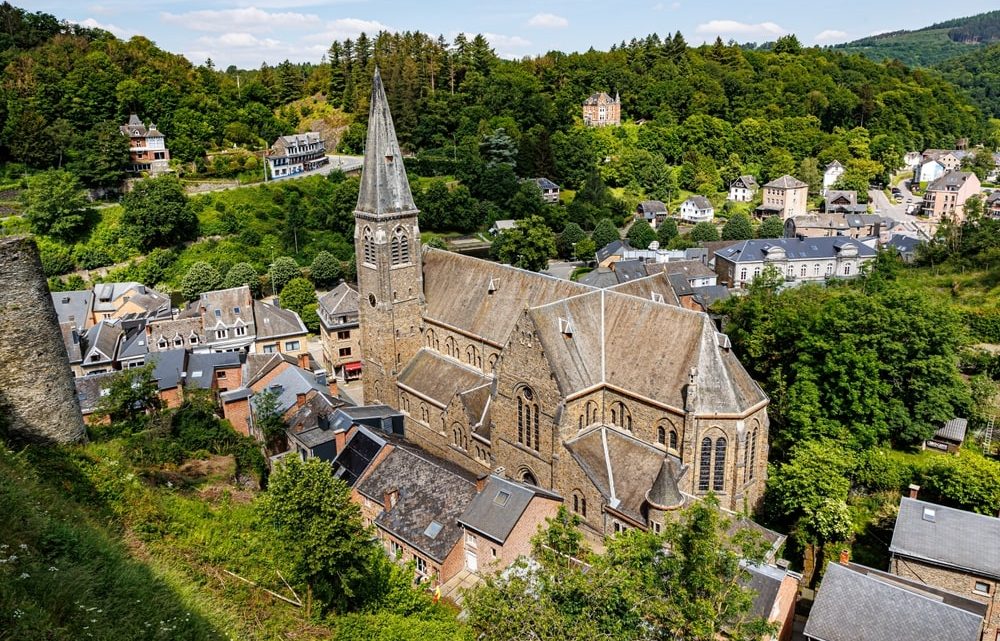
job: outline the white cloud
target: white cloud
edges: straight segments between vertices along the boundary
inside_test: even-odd
[[[160,17],[165,22],[179,25],[192,30],[216,32],[230,30],[237,30],[248,33],[266,33],[278,28],[304,28],[312,26],[319,27],[322,23],[318,15],[292,12],[268,12],[255,7],[238,9],[214,10],[199,10],[181,14],[161,13]]]
[[[825,30],[821,32],[814,37],[814,41],[824,43],[833,41],[842,40],[848,37],[847,32],[839,30],[834,30]]]
[[[713,20],[696,26],[695,33],[710,36],[723,35],[775,37],[784,35],[788,32],[780,26],[773,22],[747,23],[731,20]]]
[[[544,28],[564,28],[569,26],[569,21],[564,17],[549,13],[539,13],[530,18],[527,24],[529,27]]]
[[[486,32],[482,34],[496,51],[499,56],[510,59],[517,58],[525,54],[524,49],[531,46],[531,42],[523,37],[517,36],[511,36]]]
[[[216,37],[205,37],[199,38],[197,42],[203,45],[224,48],[241,48],[274,49],[280,46],[281,42],[277,40],[269,38],[258,38],[252,34],[244,32],[229,32]]]
[[[81,26],[92,29],[101,29],[109,32],[121,39],[128,39],[137,33],[127,29],[121,28],[113,24],[99,22],[93,18],[88,18],[78,23]]]
[[[324,23],[322,31],[302,36],[300,40],[311,42],[323,42],[328,47],[335,40],[343,40],[349,38],[355,38],[362,33],[373,36],[382,31],[395,32],[395,29],[378,21],[353,18],[342,18]]]

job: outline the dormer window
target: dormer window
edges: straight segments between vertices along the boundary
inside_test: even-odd
[[[165,339],[161,339],[158,343],[158,347],[161,349],[165,349],[168,347],[168,343]]]
[[[560,318],[559,321],[559,329],[560,333],[567,337],[571,337],[573,333],[573,325],[571,321],[566,319]]]
[[[491,295],[495,293],[498,288],[498,282],[494,279],[492,277],[489,281],[487,289],[487,293]]]
[[[651,294],[651,300],[657,303],[665,303],[664,298],[661,293],[654,292],[652,293]]]

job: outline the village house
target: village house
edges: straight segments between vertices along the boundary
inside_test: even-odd
[[[961,169],[961,159],[967,155],[967,151],[961,150],[927,149],[922,154],[922,158],[925,162],[930,161],[936,161],[943,166],[945,172],[957,171]]]
[[[647,200],[640,202],[637,206],[635,215],[637,220],[644,220],[655,229],[667,218],[668,214],[667,206],[663,202],[656,200]]]
[[[785,220],[790,217],[807,214],[808,184],[789,175],[785,175],[765,184],[763,188],[763,201],[756,211],[759,216],[767,216],[776,215]]]
[[[1000,217],[1000,189],[995,189],[986,199],[984,205],[984,213],[993,217],[996,218]]]
[[[896,576],[911,580],[926,588],[931,587],[949,591],[986,606],[981,641],[995,641],[1000,633],[1000,544],[1000,518],[969,512],[916,499],[917,487],[911,485],[911,495],[901,499],[889,551],[891,555],[890,570]]]
[[[703,222],[711,222],[714,217],[714,207],[708,199],[699,195],[688,197],[679,207],[681,220],[694,223]]]
[[[512,219],[502,219],[500,220],[496,220],[491,226],[489,230],[491,235],[496,236],[506,231],[512,230],[516,227],[517,221]]]
[[[130,117],[128,123],[120,127],[121,134],[129,138],[129,148],[130,162],[128,170],[135,173],[146,172],[153,176],[170,171],[169,166],[170,155],[165,143],[165,138],[152,122],[146,127],[134,112]]]
[[[965,220],[964,206],[967,199],[972,196],[980,194],[981,184],[977,176],[973,172],[950,171],[927,186],[924,196],[921,213],[934,223],[940,223],[946,216],[955,222],[961,222]]]
[[[917,151],[910,151],[905,154],[903,159],[905,167],[911,170],[918,166],[922,161],[922,154]]]
[[[829,278],[852,278],[861,274],[863,266],[876,257],[877,251],[872,247],[856,239],[837,237],[817,237],[804,239],[791,238],[747,240],[716,252],[715,269],[720,284],[736,289],[744,289],[768,267],[773,266],[786,283],[821,282]]]
[[[189,304],[179,315],[179,319],[199,318],[203,329],[205,343],[196,349],[208,351],[249,351],[256,335],[254,315],[254,303],[249,287],[243,286],[227,289],[205,292],[200,295],[199,299]]]
[[[857,198],[857,192],[852,190],[828,190],[825,195],[821,208],[822,213],[859,214],[865,214],[868,210],[867,204],[859,204]]]
[[[541,196],[543,201],[549,204],[558,204],[560,200],[560,187],[555,183],[547,178],[542,177],[530,179],[530,180],[535,183],[541,192]]]
[[[51,292],[52,301],[60,324],[69,323],[79,332],[83,332],[93,324],[91,313],[94,295],[93,290]]]
[[[670,250],[660,248],[658,242],[650,244],[650,248],[633,248],[627,240],[613,241],[604,247],[596,249],[595,258],[599,267],[610,267],[618,262],[635,261],[660,263],[681,260],[699,259],[706,253],[700,248],[693,248],[685,250]]]
[[[928,183],[936,180],[946,173],[946,168],[942,163],[934,159],[922,160],[914,169],[913,182],[917,184]]]
[[[823,177],[822,188],[822,194],[826,195],[840,179],[846,171],[845,167],[838,161],[834,160],[825,168]]]
[[[620,98],[617,92],[614,100],[605,92],[591,94],[582,104],[582,115],[584,124],[588,126],[618,126],[621,122]]]
[[[791,217],[785,221],[785,237],[804,239],[809,238],[838,236],[842,237],[859,238],[877,237],[881,234],[882,217],[877,215],[837,213],[833,214],[811,214]]]
[[[955,453],[960,449],[964,442],[968,425],[967,419],[963,418],[953,418],[937,431],[931,438],[926,440],[923,445],[924,449],[930,448],[951,453]]]
[[[169,297],[137,282],[122,282],[120,283],[99,283],[94,286],[91,300],[90,319],[88,327],[103,320],[126,318],[140,318],[148,320],[170,317],[171,306]],[[77,292],[59,292],[62,297],[68,296]]]
[[[753,590],[755,594],[751,613],[755,616],[760,617],[777,626],[777,631],[772,635],[765,637],[764,641],[791,641],[795,615],[795,608],[798,598],[798,591],[801,575],[788,571],[787,562],[779,561],[776,565],[768,564],[740,563],[750,576],[745,586]]]
[[[739,177],[730,184],[729,191],[728,200],[735,202],[748,202],[752,201],[759,187],[753,176],[748,175],[744,175]]]
[[[183,400],[183,386],[185,375],[186,360],[188,352],[183,349],[172,349],[148,354],[144,364],[153,367],[152,375],[157,384],[157,392],[163,407],[169,409],[179,407]]]
[[[82,357],[79,367],[84,376],[109,372],[114,370],[119,345],[124,335],[121,321],[114,319],[112,320],[103,320],[92,326],[83,337],[81,349]]]
[[[357,379],[361,374],[362,370],[359,321],[359,297],[357,289],[342,281],[337,287],[320,297],[317,311],[320,319],[320,333],[324,358],[324,365],[330,374],[335,374],[346,380]]]
[[[839,563],[830,563],[827,567],[804,629],[804,637],[811,641],[885,641],[899,639],[930,641],[981,641],[980,633],[983,622],[983,606],[959,593],[952,593],[866,567],[848,562],[845,555]]]
[[[632,528],[659,530],[675,508],[711,492],[730,510],[754,509],[763,496],[767,459],[767,398],[738,361],[728,341],[708,315],[665,303],[670,284],[660,274],[602,290],[581,284],[421,245],[418,218],[380,77],[376,71],[371,98],[364,166],[355,213],[364,403],[388,404],[405,414],[405,440],[477,477],[503,468],[503,478],[558,494],[581,515],[583,533],[598,545],[604,536]],[[437,550],[434,563],[453,563],[447,551]],[[372,488],[369,500],[385,502],[384,493]],[[455,502],[469,491],[457,480]],[[656,341],[635,340],[643,336],[658,336]]]
[[[281,308],[276,299],[273,304],[258,300],[253,301],[253,309],[256,333],[252,350],[256,353],[268,354],[279,353],[297,356],[308,352],[308,330],[298,314],[293,311]]]
[[[270,177],[279,178],[312,170],[326,164],[329,160],[326,155],[325,143],[320,134],[314,131],[286,136],[281,136],[273,143],[266,156]]]
[[[200,316],[192,316],[184,318],[159,320],[146,324],[147,345],[152,353],[178,349],[186,349],[195,350],[202,349],[207,343],[204,327]]]
[[[882,246],[895,253],[903,263],[910,264],[916,259],[917,252],[917,248],[923,241],[919,238],[914,236],[901,234],[894,234]]]

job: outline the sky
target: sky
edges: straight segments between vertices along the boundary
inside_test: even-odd
[[[421,31],[451,39],[460,32],[485,34],[499,55],[509,58],[559,51],[605,50],[615,43],[656,32],[662,36],[679,30],[691,45],[714,40],[717,36],[742,42],[764,42],[794,32],[805,45],[830,45],[897,29],[915,29],[937,22],[996,9],[996,0],[955,0],[944,5],[937,0],[840,0],[832,3],[809,0],[757,0],[753,2],[726,0],[555,0],[541,1],[503,0],[486,3],[461,0],[13,0],[16,5],[31,11],[43,11],[86,26],[103,28],[124,39],[140,33],[168,51],[182,54],[198,65],[210,57],[218,69],[233,65],[245,68],[276,64],[286,59],[296,62],[319,62],[332,41],[355,37],[363,31],[371,35],[380,31]]]

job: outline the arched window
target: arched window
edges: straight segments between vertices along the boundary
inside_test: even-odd
[[[453,444],[458,447],[464,450],[468,448],[468,440],[464,428],[457,422],[452,425],[453,439]]]
[[[583,517],[586,517],[587,509],[586,497],[578,490],[574,490],[573,495],[573,512]]]
[[[498,355],[494,353],[488,357],[488,363],[490,371],[494,373],[498,359]]]
[[[428,328],[425,335],[425,341],[428,348],[436,349],[436,335],[433,329]]]
[[[454,337],[448,336],[445,340],[445,350],[448,355],[454,358],[458,358],[458,350]]]
[[[517,399],[518,416],[517,421],[517,435],[518,443],[539,451],[540,432],[539,427],[539,408],[531,388],[526,386],[520,389]]]
[[[713,491],[722,491],[725,487],[725,468],[727,441],[724,437],[720,437],[715,442],[715,453],[713,475]]]
[[[740,269],[740,276],[739,280],[742,282],[746,281],[747,277],[747,270],[745,267]]]
[[[538,485],[537,480],[533,473],[527,469],[522,470],[521,478],[522,482],[529,485],[536,486]]]
[[[699,465],[699,470],[698,487],[699,491],[708,491],[710,483],[712,441],[709,437],[702,438]]]
[[[657,426],[657,443],[661,445],[666,445],[666,429],[662,426]]]
[[[756,454],[758,433],[758,429],[755,425],[751,433],[750,451],[748,471],[748,479],[752,480],[754,478],[756,465]]]
[[[789,278],[793,278],[794,276],[794,268],[792,265],[788,265],[787,270],[787,277]]]
[[[429,423],[429,411],[427,407],[424,403],[420,403],[420,413],[421,421],[425,423]]]
[[[586,426],[596,423],[598,419],[598,406],[596,402],[592,401],[586,401],[583,425]]]
[[[820,274],[820,265],[818,264],[814,264],[813,269],[813,275],[815,276],[819,276]]]
[[[377,401],[381,400],[382,398],[381,384],[379,382],[375,382],[373,386],[373,390],[374,400]]]
[[[676,451],[678,448],[678,435],[676,430],[670,430],[669,435],[669,449]]]
[[[611,420],[612,424],[625,430],[631,432],[632,430],[632,418],[630,413],[626,406],[621,402],[619,401],[612,404],[611,411]]]
[[[401,410],[408,412],[409,410],[409,400],[407,395],[401,393],[400,400]]]
[[[807,274],[807,267],[806,265],[802,265],[800,269],[800,276],[804,278]]]
[[[408,238],[402,226],[395,228],[393,233],[393,237],[390,244],[391,264],[396,265],[410,262]]]
[[[376,261],[376,253],[374,237],[370,227],[366,226],[363,231],[363,258],[364,262],[374,265]]]

